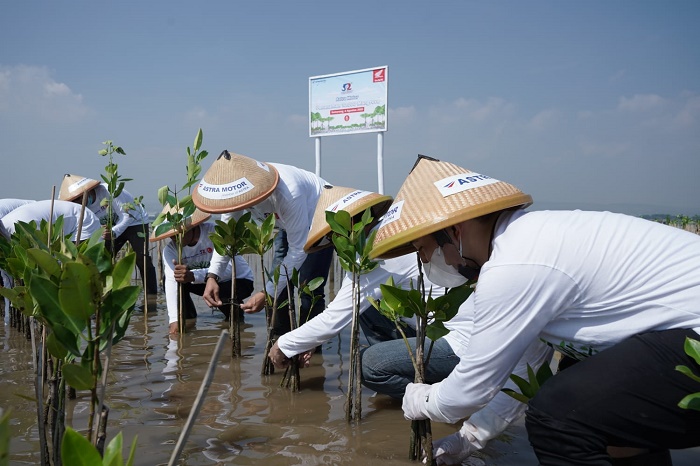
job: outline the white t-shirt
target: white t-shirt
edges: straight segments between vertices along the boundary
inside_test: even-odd
[[[209,270],[209,264],[215,250],[209,235],[214,232],[214,223],[205,222],[199,225],[201,229],[198,242],[193,246],[183,246],[181,263],[188,266],[194,275],[194,283],[204,283],[205,277]],[[178,262],[177,248],[175,242],[171,238],[164,247],[162,254],[164,267],[166,300],[170,324],[178,320],[178,306],[177,283],[174,277],[174,268],[173,261]],[[235,256],[237,279],[246,279],[253,280],[253,274],[248,264],[243,257]],[[227,262],[225,271],[221,274],[216,274],[224,281],[230,281],[232,274],[231,261]]]
[[[112,207],[112,235],[115,239],[121,235],[128,227],[135,225],[149,224],[148,215],[143,206],[136,206],[133,196],[124,189],[114,200]],[[108,209],[107,205],[101,205],[103,199],[109,199],[110,195],[106,183],[102,183],[95,187],[96,198],[94,202],[87,207],[98,217],[101,224],[107,225]],[[129,204],[135,208],[128,208],[126,204]]]
[[[294,269],[300,269],[307,256],[303,248],[305,244],[322,187],[328,184],[323,179],[308,171],[292,166],[274,163],[269,163],[279,171],[279,183],[270,196],[261,202],[247,209],[251,214],[252,219],[258,223],[262,223],[270,213],[275,215],[275,225],[287,232],[288,251],[282,263],[290,275]],[[214,252],[209,271],[218,275],[224,268],[228,259]],[[220,219],[227,222],[231,217],[238,218],[243,215],[244,210],[231,213],[223,214]],[[286,274],[281,273],[277,287],[279,293],[286,289]],[[275,287],[273,283],[268,281],[265,286],[269,295],[274,294]]]
[[[465,312],[473,315],[473,330],[470,336],[461,340],[460,363],[445,381],[432,385],[428,408],[431,419],[443,422],[455,422],[468,416],[486,404],[501,388],[513,371],[522,371],[521,356],[532,343],[540,339],[574,357],[595,354],[633,335],[648,331],[681,328],[700,329],[700,236],[682,230],[634,217],[606,212],[558,211],[517,212],[502,214],[495,229],[492,254],[482,268],[476,290],[463,305]]]
[[[20,221],[28,223],[34,220],[39,228],[42,219],[54,224],[60,215],[64,217],[63,225],[64,235],[71,235],[73,241],[76,241],[78,225],[80,218],[81,206],[72,202],[56,200],[44,200],[25,204],[15,209],[0,219],[0,228],[5,236],[8,237],[15,232],[15,226],[16,222]],[[99,221],[95,215],[89,210],[85,209],[82,226],[81,235],[81,240],[87,240],[95,231],[99,230],[101,226]],[[51,209],[53,201],[53,215],[51,218]]]

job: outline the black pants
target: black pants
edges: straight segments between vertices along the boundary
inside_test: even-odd
[[[202,296],[205,289],[205,283],[189,283],[184,285],[183,290],[183,303],[185,319],[192,319],[197,317],[197,312],[191,294]],[[243,300],[251,295],[254,287],[253,281],[246,279],[236,279],[236,303],[241,304]],[[226,303],[231,301],[231,281],[222,282],[219,283],[219,296],[222,302]],[[216,308],[223,313],[227,320],[230,318],[230,304],[224,304]],[[243,315],[242,310],[238,307],[239,315]]]
[[[687,328],[641,334],[631,337],[608,349],[568,368],[547,381],[530,403],[525,417],[529,439],[541,465],[597,465],[614,465],[606,451],[607,446],[646,448],[663,454],[663,450],[687,448],[700,445],[700,411],[682,409],[676,405],[686,395],[700,391],[700,384],[674,369],[678,365],[684,365],[700,375],[700,366],[684,352],[685,337],[700,340],[699,334]]]
[[[129,227],[118,237],[114,241],[114,256],[118,253],[127,241],[129,242],[136,255],[136,265],[143,280],[146,277],[144,289],[147,289],[147,294],[157,294],[158,287],[155,268],[147,248],[145,248],[145,239],[142,235],[145,230],[147,237],[149,230],[149,225],[147,224],[142,227],[141,225],[133,225]],[[110,250],[110,243],[106,242],[107,249]],[[144,272],[144,258],[145,260],[145,266],[146,270]]]
[[[309,254],[299,270],[299,279],[301,283],[306,283],[317,277],[323,277],[323,284],[312,293],[319,298],[312,306],[312,298],[306,294],[302,294],[300,298],[301,306],[298,325],[301,325],[322,312],[325,308],[325,286],[334,251],[333,248],[326,248],[319,251]],[[288,306],[278,308],[273,326],[273,332],[277,337],[290,331],[291,326]],[[288,296],[287,290],[285,287],[278,296],[278,302],[284,302]],[[291,278],[291,269],[289,272]]]

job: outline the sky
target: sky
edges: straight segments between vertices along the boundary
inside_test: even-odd
[[[383,192],[394,196],[420,153],[514,184],[535,199],[532,209],[576,209],[609,210],[633,214],[699,215],[700,206],[700,1],[413,1],[240,1],[122,0],[118,2],[25,0],[0,2],[0,194],[1,198],[49,199],[54,185],[58,194],[64,172],[98,179],[108,161],[97,153],[109,139],[127,153],[113,158],[130,194],[143,197],[149,212],[161,211],[156,194],[161,185],[176,188],[186,182],[186,152],[201,127],[204,136],[202,148],[210,153],[202,163],[205,172],[224,149],[267,162],[279,162],[316,172],[315,139],[309,136],[309,77],[388,65],[387,130],[383,138]],[[321,137],[321,176],[334,185],[378,191],[378,135],[368,134]]]

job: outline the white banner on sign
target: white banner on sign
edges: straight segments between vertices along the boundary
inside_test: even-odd
[[[380,67],[313,77],[309,78],[309,136],[313,137],[387,131],[388,66]]]

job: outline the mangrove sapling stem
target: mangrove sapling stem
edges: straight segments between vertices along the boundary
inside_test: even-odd
[[[176,444],[175,448],[169,461],[167,466],[174,466],[177,462],[194,423],[200,410],[216,369],[216,364],[223,347],[224,342],[228,335],[226,330],[222,330],[218,341],[213,353],[211,361],[201,385],[194,403],[184,427]]]
[[[359,288],[358,284],[357,273],[353,270],[352,279],[352,289],[353,311],[351,327],[350,356],[350,366],[348,374],[348,391],[346,403],[346,418],[347,422],[351,422],[352,420],[359,421],[361,414],[361,385],[358,387],[357,381],[360,375],[359,366]]]
[[[107,380],[107,373],[108,373],[111,355],[112,343],[112,337],[114,330],[115,322],[113,322],[110,331],[105,354],[105,362],[102,371],[102,377],[99,396],[98,394],[97,404],[101,422],[104,416],[106,421],[106,416],[103,411],[106,409],[108,414],[109,409],[105,407],[104,402]],[[103,434],[106,429],[106,425],[100,428],[94,438],[93,443],[102,455],[104,449],[99,446],[100,442],[104,447],[104,438],[100,441],[99,434],[101,429]]]
[[[32,354],[32,361],[34,365],[36,379],[35,380],[35,391],[37,407],[38,429],[41,459],[42,464],[47,464],[48,456],[48,452],[44,411],[42,404],[43,396],[43,376],[41,368],[43,365],[42,357],[43,351],[38,351],[36,341],[34,325],[31,325],[30,330],[31,334]],[[31,316],[30,321],[35,320]]]
[[[290,363],[285,370],[280,386],[284,386],[287,388],[291,388],[292,391],[296,392],[300,390],[299,356],[295,355],[290,359]],[[293,293],[291,286],[287,268],[284,265],[285,274],[287,277],[286,287],[287,286],[288,305],[290,324],[290,330],[294,331],[297,327],[296,308],[294,304]]]
[[[229,321],[230,333],[232,341],[232,357],[240,357],[242,352],[241,341],[241,321],[239,313],[239,308],[236,307],[237,302],[236,278],[237,274],[235,258],[235,254],[231,259],[232,268],[231,291],[231,302],[229,308]]]
[[[274,374],[274,366],[269,358],[269,352],[272,346],[274,327],[274,323],[276,316],[278,300],[277,283],[275,283],[272,308],[271,312],[267,304],[268,300],[268,296],[265,286],[265,275],[263,259],[262,255],[260,256],[261,266],[261,271],[263,287],[263,291],[265,295],[265,302],[264,306],[266,318],[267,332],[267,339],[263,355],[263,362],[261,375],[269,375]]]

